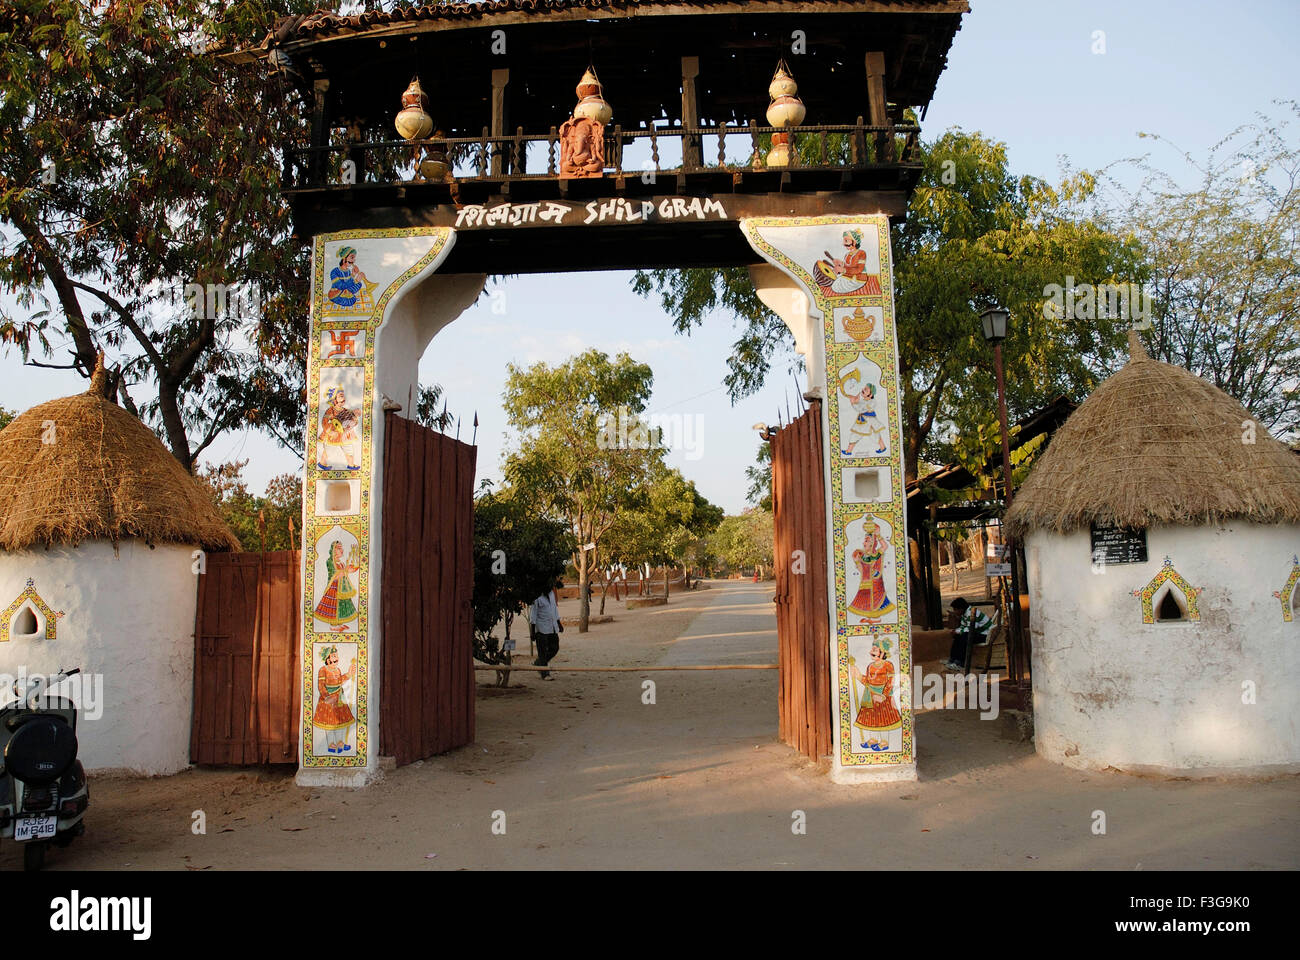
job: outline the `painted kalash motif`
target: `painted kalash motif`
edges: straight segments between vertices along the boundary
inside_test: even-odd
[[[797,282],[807,296],[809,316],[820,320],[826,375],[823,425],[829,439],[827,470],[833,542],[829,547],[834,568],[833,619],[835,630],[836,771],[857,769],[885,779],[915,776],[915,747],[910,685],[911,647],[908,594],[905,505],[902,477],[897,353],[888,218],[882,215],[793,218],[755,218],[741,222],[748,241],[766,260]]]
[[[1203,589],[1192,586],[1174,569],[1172,559],[1167,555],[1163,560],[1162,568],[1145,587],[1131,591],[1132,596],[1140,598],[1144,625],[1157,623],[1156,611],[1157,603],[1155,599],[1158,594],[1162,597],[1167,591],[1176,589],[1185,600],[1185,615],[1181,621],[1199,621],[1198,598]]]
[[[448,228],[407,228],[386,230],[354,231],[316,237],[313,248],[311,330],[308,370],[304,545],[301,762],[303,769],[372,766],[370,753],[371,529],[380,519],[372,510],[376,468],[374,450],[376,422],[382,403],[375,386],[375,347],[387,312],[401,290],[422,274],[434,270],[454,242]]]
[[[1288,578],[1282,589],[1274,592],[1273,596],[1281,601],[1283,622],[1292,622],[1298,585],[1300,585],[1300,555],[1293,555],[1293,564]]]

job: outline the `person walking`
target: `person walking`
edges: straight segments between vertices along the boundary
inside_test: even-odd
[[[538,658],[533,662],[535,666],[545,667],[558,652],[559,644],[558,634],[564,630],[559,617],[556,589],[552,589],[546,593],[538,596],[529,607],[529,621],[534,634]],[[542,680],[554,680],[549,671],[542,671],[540,675]],[[563,584],[558,580],[554,587],[559,588]]]

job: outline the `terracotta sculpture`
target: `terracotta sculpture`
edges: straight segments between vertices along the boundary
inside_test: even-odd
[[[560,147],[560,178],[588,178],[601,177],[605,166],[604,147],[604,125],[588,117],[571,117],[559,129]]]

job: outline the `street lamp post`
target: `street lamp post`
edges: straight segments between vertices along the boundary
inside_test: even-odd
[[[984,339],[993,345],[1001,437],[1004,492],[1004,514],[1010,510],[1013,498],[1012,475],[1008,421],[1005,394],[1004,368],[1001,344],[1007,334],[1009,311],[1000,307],[992,307],[981,312]],[[1022,628],[1021,630],[1019,581],[1014,542],[1003,523],[1003,538],[1007,548],[1007,557],[1011,566],[1011,628],[1012,644],[1008,644],[1008,668],[1018,685],[1021,677]]]

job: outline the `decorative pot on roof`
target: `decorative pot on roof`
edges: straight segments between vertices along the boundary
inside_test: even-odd
[[[766,113],[766,117],[770,126],[782,128],[796,126],[802,123],[806,116],[806,107],[797,96],[798,86],[784,61],[780,60],[768,89],[771,101]],[[775,133],[772,138],[772,147],[765,159],[768,167],[784,167],[790,164],[793,149],[790,133]]]
[[[429,136],[433,129],[433,121],[428,112],[429,98],[422,88],[418,77],[414,77],[401,98],[402,109],[398,114],[395,121],[395,126],[399,134],[406,140],[422,139]]]
[[[573,117],[590,119],[602,125],[608,124],[612,118],[612,107],[603,98],[603,86],[596,75],[594,68],[589,65],[576,89],[580,101],[573,111]]]

